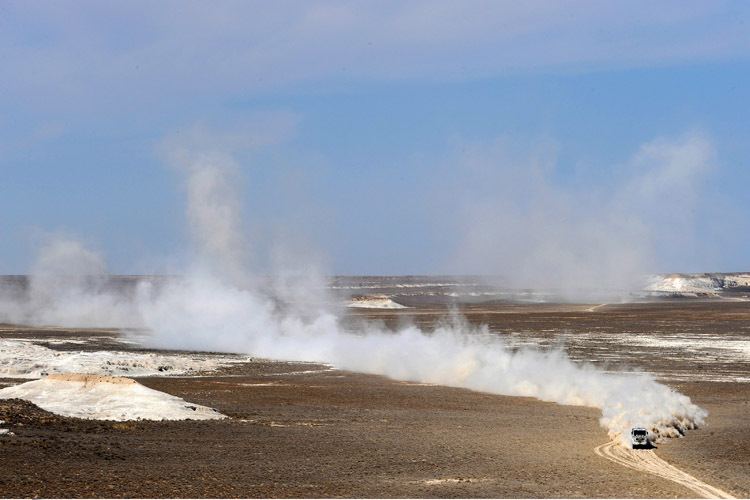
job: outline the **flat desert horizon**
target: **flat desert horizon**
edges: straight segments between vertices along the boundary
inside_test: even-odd
[[[685,396],[707,413],[704,424],[675,438],[658,440],[652,449],[638,450],[614,442],[600,421],[603,410],[583,404],[559,404],[534,398],[495,394],[437,383],[365,373],[324,362],[263,359],[239,348],[236,352],[159,348],[138,341],[148,332],[132,329],[0,324],[0,428],[0,456],[5,467],[0,486],[2,497],[399,497],[666,498],[745,497],[750,496],[750,429],[746,424],[750,375],[750,303],[743,287],[697,294],[695,289],[650,294],[624,302],[578,303],[531,299],[529,293],[517,300],[465,279],[445,282],[428,277],[341,277],[329,280],[329,286],[345,304],[340,320],[343,325],[375,325],[394,336],[407,325],[433,333],[450,317],[461,317],[468,335],[485,335],[514,353],[536,352],[551,364],[557,354],[598,374],[650,373],[655,381]],[[67,416],[84,390],[65,392],[67,401],[51,402],[48,392],[61,391],[60,385],[47,385],[47,393],[27,389],[28,398],[2,395],[8,388],[70,372],[102,375],[82,385],[100,394],[77,405],[101,409],[119,396],[110,376],[130,378],[149,389],[180,398],[187,408],[208,407],[226,418],[198,420],[149,420],[124,417],[113,420]]]

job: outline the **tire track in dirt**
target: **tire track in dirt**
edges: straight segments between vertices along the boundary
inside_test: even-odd
[[[608,303],[604,303],[596,305],[595,305],[589,308],[585,309],[586,312],[594,312],[600,308],[601,308],[608,305]]]
[[[673,466],[659,457],[651,450],[635,450],[619,445],[613,441],[594,448],[596,454],[625,467],[635,470],[652,474],[677,483],[686,487],[705,498],[714,498],[735,499],[732,495],[718,488],[709,485],[699,480],[687,473]]]

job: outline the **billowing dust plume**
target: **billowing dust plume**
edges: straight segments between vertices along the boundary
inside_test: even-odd
[[[625,445],[630,427],[641,426],[652,430],[653,438],[672,437],[703,424],[706,413],[687,398],[645,374],[609,374],[589,365],[572,362],[562,350],[511,349],[483,326],[472,326],[456,314],[428,332],[411,325],[392,331],[368,322],[355,327],[344,327],[336,314],[322,305],[326,303],[325,281],[307,278],[296,280],[294,287],[261,287],[247,269],[248,247],[241,226],[238,197],[228,177],[236,167],[230,155],[197,154],[181,149],[169,157],[173,168],[185,175],[187,190],[187,212],[198,259],[181,277],[157,286],[147,280],[140,283],[131,297],[124,300],[98,284],[106,270],[102,260],[71,240],[53,242],[40,258],[38,267],[44,271],[34,275],[28,296],[9,307],[7,302],[0,311],[0,320],[41,324],[65,324],[69,326],[143,326],[151,332],[147,344],[163,348],[239,352],[272,359],[327,362],[343,369],[387,376],[396,379],[461,387],[495,394],[533,397],[544,401],[601,408],[601,424],[612,438]],[[55,286],[56,276],[73,271],[88,278],[70,282],[63,291]],[[65,262],[77,254],[77,264]]]

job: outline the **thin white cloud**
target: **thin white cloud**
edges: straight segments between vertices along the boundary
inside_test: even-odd
[[[750,23],[742,23],[743,7],[719,2],[604,2],[582,1],[465,1],[362,2],[358,1],[198,2],[5,2],[6,22],[0,34],[4,71],[2,89],[6,99],[39,100],[65,106],[125,106],[143,102],[150,104],[198,95],[204,98],[276,90],[278,86],[341,78],[381,81],[411,79],[458,80],[528,71],[569,71],[741,58],[750,56]]]

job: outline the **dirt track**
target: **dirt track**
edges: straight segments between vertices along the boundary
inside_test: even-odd
[[[683,485],[705,498],[717,498],[734,499],[735,497],[718,488],[708,485],[683,471],[671,465],[657,456],[653,450],[634,450],[619,445],[614,442],[610,442],[595,448],[596,454],[630,469],[649,473]]]

